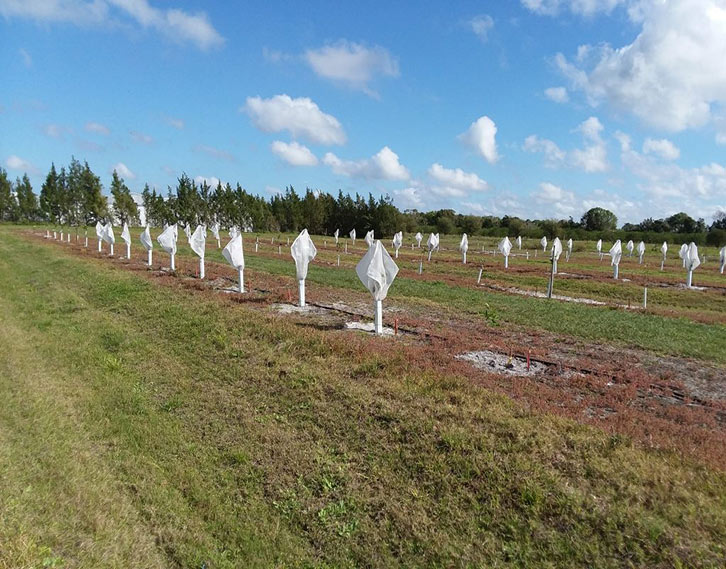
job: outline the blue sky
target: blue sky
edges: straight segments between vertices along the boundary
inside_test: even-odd
[[[726,8],[725,0],[523,0],[519,2],[304,2],[266,2],[251,8],[242,3],[162,0],[0,0],[0,59],[4,83],[0,95],[0,163],[13,178],[27,171],[37,192],[51,163],[66,165],[72,156],[88,162],[107,188],[114,167],[135,192],[146,183],[164,192],[183,171],[193,178],[239,183],[250,191],[268,196],[287,187],[392,195],[398,207],[425,210],[447,207],[466,213],[578,219],[591,206],[611,208],[622,222],[665,216],[682,210],[707,220],[726,207]]]

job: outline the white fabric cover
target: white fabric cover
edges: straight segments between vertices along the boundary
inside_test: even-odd
[[[365,237],[365,242],[368,244],[369,248],[374,244],[375,240],[374,234],[374,230],[369,230],[371,231],[368,231]]]
[[[626,248],[628,252],[631,256],[634,249],[634,244],[632,240],[629,240],[627,244],[626,243]]]
[[[102,239],[106,242],[110,244],[115,244],[115,238],[112,226],[110,222],[104,227],[103,232]]]
[[[305,279],[307,275],[309,262],[313,260],[317,254],[317,250],[308,233],[307,229],[303,229],[293,243],[290,250],[296,266],[296,275],[298,281]]]
[[[99,221],[97,221],[95,228],[98,239],[103,239],[104,225]]]
[[[334,233],[334,237],[336,245],[338,244],[339,240],[339,229],[336,229]]]
[[[219,241],[220,237],[219,232],[220,226],[218,222],[215,222],[211,227],[211,231],[215,240]]]
[[[643,256],[645,252],[646,247],[644,242],[640,241],[637,247],[637,251],[640,258],[642,259]]]
[[[415,236],[415,239],[417,243],[417,246],[420,247],[423,236],[420,232],[417,232]]]
[[[541,239],[540,243],[544,251],[545,249],[546,251],[547,241],[548,243],[546,236],[543,236]]]
[[[560,240],[559,237],[556,237],[553,242],[551,250],[552,252],[553,258],[558,261],[562,253],[562,245]]]
[[[356,237],[356,232],[355,228],[350,231],[349,235],[352,240],[355,241]]]
[[[522,244],[522,240],[521,236],[518,236],[516,240],[517,247],[520,251],[521,250]]]
[[[691,242],[687,247],[687,249],[684,258],[687,270],[692,271],[699,267],[701,263],[698,253],[698,249],[695,243]]]
[[[242,235],[238,234],[233,238],[231,239],[227,245],[223,248],[222,253],[223,256],[231,266],[238,270],[240,269],[244,269],[245,264],[244,259]]]
[[[147,225],[144,230],[140,235],[140,240],[144,248],[148,251],[153,250],[153,242],[151,237],[150,230],[149,226]]]
[[[614,244],[609,251],[611,258],[611,266],[619,265],[622,255],[622,248],[621,241],[617,240]]]
[[[598,253],[602,252],[602,239],[599,239],[596,244],[596,249]]]
[[[720,263],[722,263],[726,262],[726,246],[725,246],[721,248],[720,253]]]
[[[198,225],[190,238],[189,243],[192,249],[202,260],[205,256],[206,238],[206,228],[202,225]]]
[[[191,239],[192,232],[190,227],[189,224],[185,224],[184,228],[184,232],[186,235],[188,241],[192,240]]]
[[[498,249],[504,257],[508,257],[510,254],[512,248],[512,244],[506,235],[498,244]]]
[[[169,225],[157,238],[157,241],[164,251],[170,254],[176,254],[177,248],[177,239],[178,233],[177,224]]]
[[[469,247],[468,242],[468,237],[466,233],[465,232],[462,236],[460,243],[459,248],[460,251],[465,254],[468,250]]]
[[[229,235],[231,239],[232,239],[241,233],[237,226],[232,226],[229,230]]]
[[[392,245],[395,250],[397,250],[401,248],[403,241],[403,235],[401,231],[395,233],[393,238]]]
[[[567,249],[569,253],[571,253],[573,248],[573,241],[570,237],[567,242]]]
[[[370,248],[356,266],[356,272],[360,280],[372,295],[375,301],[381,301],[385,299],[388,291],[399,270],[398,267],[380,241],[376,241],[374,245]]]
[[[439,238],[438,234],[435,234],[431,233],[427,241],[427,247],[429,251],[433,251],[434,250],[438,247],[439,243]]]
[[[685,263],[685,260],[686,254],[688,250],[688,245],[684,242],[681,246],[678,254],[679,258],[683,259]]]
[[[667,254],[668,248],[667,242],[665,241],[664,241],[661,247],[661,251],[664,259],[665,259]]]
[[[121,235],[121,237],[126,244],[130,245],[132,239],[129,230],[127,223],[124,223]]]

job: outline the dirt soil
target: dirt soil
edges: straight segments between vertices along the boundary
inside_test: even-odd
[[[369,293],[311,285],[306,292],[309,306],[305,309],[296,308],[297,286],[292,269],[290,277],[245,270],[246,294],[234,293],[238,274],[229,266],[207,261],[205,281],[195,278],[199,264],[191,259],[177,258],[177,274],[162,270],[160,261],[167,263],[169,257],[155,253],[154,267],[150,268],[139,258],[130,261],[99,254],[91,244],[85,250],[82,239],[77,243],[49,242],[75,254],[137,272],[161,285],[191,289],[224,302],[266,312],[273,318],[291,319],[298,325],[325,331],[337,337],[345,335],[344,349],[365,349],[405,357],[413,370],[434,370],[443,374],[454,374],[513,398],[526,408],[565,416],[615,434],[625,435],[645,446],[674,450],[726,470],[726,367],[690,359],[657,355],[643,350],[589,342],[540,330],[507,324],[495,326],[483,318],[455,312],[435,304],[412,301],[388,300],[384,303],[384,324],[399,333],[378,337],[355,328],[372,324],[373,306]],[[531,373],[517,373],[529,355]],[[37,232],[33,237],[44,241],[44,233]],[[436,280],[457,281],[436,275]],[[485,352],[478,356],[466,355]]]

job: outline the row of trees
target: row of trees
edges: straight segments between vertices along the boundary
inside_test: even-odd
[[[399,229],[408,233],[432,231],[447,234],[466,233],[470,235],[541,237],[570,237],[576,239],[640,239],[651,242],[666,240],[673,242],[692,241],[717,245],[726,242],[726,214],[719,213],[709,228],[702,219],[695,220],[683,211],[664,219],[647,219],[638,224],[625,224],[619,230],[617,217],[609,210],[597,207],[587,211],[580,220],[535,220],[512,217],[461,215],[450,209],[421,212],[414,210],[399,211],[388,196],[376,198],[370,194],[366,198],[358,194],[353,197],[340,191],[336,195],[308,189],[300,196],[293,187],[268,199],[248,192],[240,186],[199,184],[182,174],[174,188],[170,187],[165,196],[146,185],[141,195],[147,223],[157,226],[179,222],[191,225],[219,223],[224,227],[237,226],[246,230],[296,232],[304,228],[315,234],[331,234],[338,228],[346,235],[354,227],[360,236],[372,228],[377,235],[390,236]],[[52,165],[37,200],[27,175],[11,184],[4,170],[0,169],[0,220],[19,221],[49,221],[56,224],[76,226],[95,224],[97,220],[139,223],[139,209],[124,181],[114,170],[110,190],[113,201],[110,209],[99,178],[87,164],[72,158],[69,165],[58,170]]]

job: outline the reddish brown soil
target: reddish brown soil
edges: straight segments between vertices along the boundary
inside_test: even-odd
[[[644,446],[672,450],[721,468],[726,468],[726,368],[683,358],[657,356],[645,351],[584,342],[578,339],[512,325],[492,326],[484,319],[414,302],[387,301],[384,316],[387,326],[397,323],[400,334],[394,338],[381,338],[344,329],[344,322],[352,320],[371,321],[372,309],[369,294],[315,285],[307,287],[308,302],[317,308],[307,312],[277,315],[272,304],[292,302],[297,296],[297,285],[294,278],[247,270],[244,275],[249,294],[223,294],[220,289],[236,287],[236,272],[228,266],[207,261],[205,281],[196,280],[197,262],[178,257],[176,274],[161,270],[158,260],[152,270],[139,260],[129,261],[98,254],[94,247],[49,241],[70,252],[133,271],[165,286],[182,287],[229,304],[271,313],[273,318],[290,318],[300,325],[329,331],[337,350],[375,350],[385,356],[406,358],[413,370],[431,370],[443,375],[454,374],[513,398],[526,408],[560,415],[593,425],[613,434],[626,435]],[[514,377],[494,371],[476,369],[470,363],[454,359],[457,354],[485,349],[516,357],[530,357],[547,364],[547,372],[534,378]],[[401,271],[405,276],[443,281],[454,285],[473,286],[463,279],[441,275],[417,275],[412,271]],[[512,267],[516,271],[527,272],[527,267]]]

